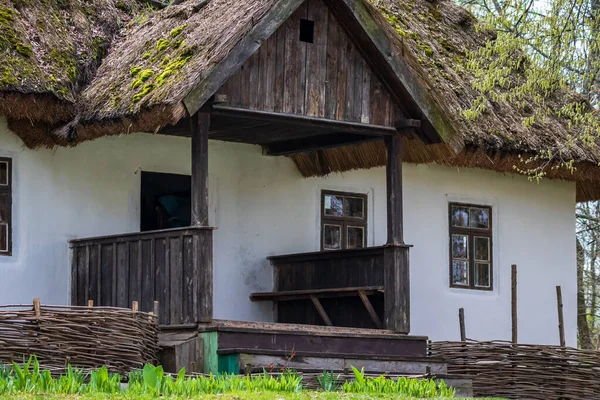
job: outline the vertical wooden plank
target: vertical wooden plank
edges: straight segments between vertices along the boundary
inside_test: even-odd
[[[276,31],[276,42],[275,66],[274,89],[274,112],[284,112],[284,107],[285,77],[285,66],[286,44],[286,30],[287,22]]]
[[[327,65],[326,69],[325,100],[325,118],[332,119],[336,119],[338,104],[338,84],[339,68],[338,61],[340,52],[339,35],[340,32],[334,16],[329,11],[328,16],[327,51],[326,58]]]
[[[512,327],[512,343],[518,343],[518,320],[517,297],[517,265],[512,264],[511,269],[511,305]]]
[[[129,248],[128,252],[129,256],[129,296],[128,300],[130,304],[134,301],[138,301],[142,311],[147,312],[152,310],[149,308],[144,308],[144,304],[142,302],[141,288],[142,282],[142,271],[141,248],[141,240],[132,240],[134,241],[128,242]]]
[[[129,301],[129,249],[128,242],[116,243],[116,261],[117,282],[116,280],[117,296],[116,303],[118,307],[128,308],[131,303]]]
[[[170,302],[171,324],[182,324],[183,296],[183,246],[183,238],[179,236],[169,238],[168,242],[170,257]]]
[[[238,71],[239,75],[240,104],[243,107],[247,107],[250,103],[250,93],[249,89],[250,85],[250,75],[249,60],[247,60],[240,68]]]
[[[140,245],[141,249],[141,258],[140,256],[142,274],[141,293],[141,302],[142,310],[148,310],[152,309],[154,300],[156,299],[154,283],[155,275],[155,262],[153,245],[154,241],[152,240],[143,240]]]
[[[270,83],[268,74],[269,68],[269,42],[273,35],[265,41],[263,43],[257,52],[258,54],[258,84],[257,97],[258,109],[263,110],[267,110],[267,105],[269,102],[268,97],[270,92],[272,98],[273,92],[267,87]],[[271,81],[272,83],[272,76]]]
[[[385,138],[387,153],[386,179],[387,193],[387,230],[388,234],[387,245],[403,244],[403,205],[402,182],[402,137],[397,136],[389,136]]]
[[[112,281],[111,288],[111,304],[117,306],[117,281],[118,277],[117,273],[118,269],[117,264],[117,248],[116,243],[112,243],[111,247],[113,248],[111,253],[112,257],[112,278],[111,283]]]
[[[370,119],[371,99],[370,95],[371,91],[371,77],[372,75],[370,67],[361,59],[363,65],[362,86],[361,85],[362,91],[361,98],[362,102],[361,111],[361,117],[360,122],[366,124],[370,123]]]
[[[207,230],[197,232],[196,251],[198,255],[199,264],[198,308],[198,322],[211,322],[213,318],[213,252],[212,231]]]
[[[167,240],[165,237],[154,238],[155,275],[155,295],[156,299],[159,303],[160,309],[160,324],[170,324],[170,309],[169,311],[170,301],[169,262]]]
[[[193,235],[188,235],[183,237],[182,243],[183,247],[182,268],[183,289],[182,298],[182,323],[186,324],[196,322],[197,298],[196,294],[197,287],[195,284],[195,270],[193,240]]]
[[[410,285],[409,262],[409,248],[401,245],[389,245],[384,248],[384,316],[386,329],[405,334],[410,333]]]
[[[264,46],[261,46],[258,50],[254,52],[247,62],[249,75],[249,85],[248,89],[249,93],[249,100],[248,107],[251,109],[259,109],[262,104],[262,102],[259,97],[260,66],[260,49]]]
[[[193,226],[208,226],[208,148],[208,135],[210,124],[210,114],[206,113],[198,113],[190,119],[190,127],[192,138],[192,166],[191,189],[191,222]]]
[[[97,274],[98,278],[97,283],[97,305],[101,305],[103,301],[102,296],[102,292],[104,285],[109,283],[103,283],[102,274],[102,246],[99,244],[95,246],[98,255],[97,266],[97,270],[98,270]]]
[[[86,299],[88,283],[87,278],[89,276],[88,272],[88,268],[87,245],[85,245],[77,248],[77,289],[78,296],[77,305],[85,305]]]
[[[79,304],[78,281],[78,266],[77,247],[72,247],[71,250],[71,305],[75,306]]]
[[[99,246],[92,244],[88,245],[89,251],[89,273],[88,296],[88,300],[93,300],[96,304],[100,304],[98,296],[100,285],[101,279],[99,275]]]
[[[357,58],[360,57],[354,44],[350,38],[347,38],[346,43],[346,66],[347,70],[346,79],[346,88],[345,121],[356,121],[357,119],[354,114],[355,106],[355,91],[354,83],[356,71]]]
[[[360,122],[362,118],[362,108],[363,102],[362,98],[363,90],[363,77],[364,75],[363,70],[367,67],[360,54],[356,48],[355,54],[354,67],[354,85],[353,92],[354,94],[353,109],[352,113],[354,122]]]
[[[347,48],[349,44],[345,33],[342,28],[338,26],[337,28],[338,32],[338,39],[339,53],[337,71],[338,71],[337,82],[337,106],[335,119],[340,120],[346,120],[346,104],[347,100],[346,93],[346,82],[348,78],[348,53]]]
[[[102,281],[100,294],[101,302],[98,306],[114,306],[117,305],[113,302],[112,289],[115,285],[113,274],[114,265],[113,262],[113,244],[101,244],[100,270],[101,280]]]
[[[306,114],[310,116],[321,117],[325,117],[325,82],[327,74],[327,61],[328,9],[321,0],[307,0],[307,19],[314,22],[314,38],[313,43],[306,43],[306,87],[305,106]]]
[[[228,80],[226,83],[226,91],[224,92],[227,96],[227,104],[238,108],[241,104],[241,69],[238,69]]]
[[[305,1],[292,15],[285,24],[286,33],[285,48],[285,66],[284,89],[284,113],[304,114],[305,109],[306,67],[306,43],[299,40],[300,28],[300,19],[307,19],[307,5]]]
[[[466,332],[465,323],[464,308],[460,308],[459,311],[459,322],[460,336],[460,340],[463,342],[467,341],[466,340]]]
[[[371,108],[370,115],[370,123],[377,125],[385,125],[389,119],[388,115],[389,107],[385,97],[389,98],[382,85],[380,81],[373,76],[372,77],[371,81],[370,104]]]

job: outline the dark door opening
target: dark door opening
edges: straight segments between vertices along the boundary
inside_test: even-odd
[[[140,227],[142,232],[146,231],[190,226],[191,220],[191,177],[186,175],[149,172],[141,171],[141,180]]]

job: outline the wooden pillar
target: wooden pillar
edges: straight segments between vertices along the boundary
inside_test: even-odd
[[[409,246],[404,244],[403,233],[402,173],[402,138],[398,136],[386,137],[387,159],[386,175],[387,191],[387,221],[388,235],[386,247],[384,251],[384,275],[385,297],[384,316],[386,329],[406,334],[410,333],[410,288],[409,265]]]
[[[191,226],[204,227],[209,226],[208,213],[208,136],[210,125],[210,113],[199,113],[191,117],[190,127],[191,131],[192,164],[191,189]],[[205,240],[204,236],[200,237],[196,235],[194,239],[194,261],[197,266],[197,285],[193,285],[198,300],[197,313],[197,322],[208,323],[213,321],[213,271],[212,248],[212,236]]]
[[[191,120],[192,161],[191,192],[191,222],[192,226],[208,226],[208,135],[210,124],[210,114],[206,113],[197,113]]]

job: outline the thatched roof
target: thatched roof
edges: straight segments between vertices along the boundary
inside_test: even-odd
[[[250,39],[258,46],[264,37],[249,37],[258,24],[269,24],[272,32],[278,27],[283,8],[301,4],[299,0],[187,0],[158,11],[140,14],[144,4],[131,0],[32,0],[25,2],[0,0],[0,79],[0,113],[9,116],[9,125],[30,147],[68,145],[109,134],[121,134],[136,131],[154,132],[168,124],[174,124],[190,112],[185,100],[193,93],[200,103],[207,100],[218,88],[209,83],[240,42]],[[416,87],[436,109],[434,126],[452,126],[452,136],[446,138],[446,144],[425,146],[417,141],[406,141],[405,158],[412,162],[438,162],[454,165],[473,166],[511,172],[520,155],[528,156],[543,150],[577,161],[578,169],[574,174],[561,170],[548,170],[551,177],[585,182],[578,186],[578,199],[600,198],[600,190],[594,182],[599,173],[600,150],[571,139],[578,134],[570,130],[568,121],[551,117],[526,128],[522,121],[536,111],[536,104],[525,99],[519,107],[505,102],[488,102],[486,112],[476,119],[466,119],[461,114],[480,94],[472,88],[473,73],[466,69],[467,53],[483,46],[494,35],[488,31],[476,29],[477,20],[467,11],[448,0],[326,0],[330,3],[365,10],[392,44],[395,58],[407,64]],[[305,177],[385,164],[385,151],[379,142],[292,156]],[[547,102],[559,108],[570,93],[558,93]],[[250,54],[236,54],[240,59]],[[521,79],[516,70],[514,80]]]

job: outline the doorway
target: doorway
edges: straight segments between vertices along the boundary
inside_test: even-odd
[[[187,175],[141,171],[140,227],[142,232],[147,231],[183,227],[190,226],[191,222],[191,177]]]

